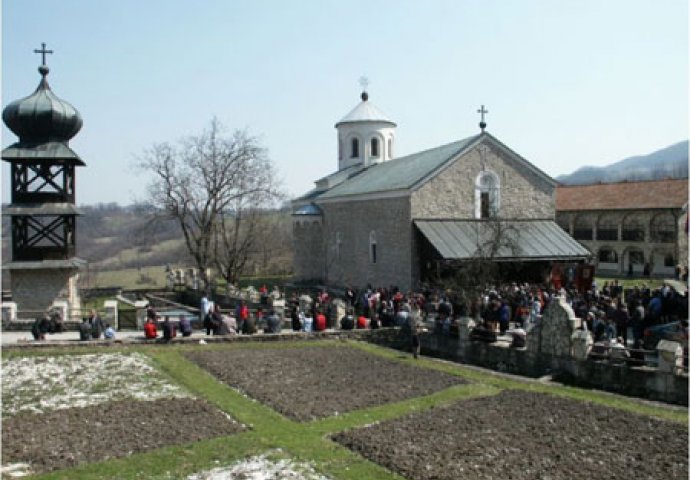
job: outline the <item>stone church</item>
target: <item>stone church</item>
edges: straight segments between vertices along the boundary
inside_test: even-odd
[[[395,157],[396,123],[370,102],[367,93],[363,92],[359,104],[336,124],[338,144],[338,169],[333,173],[315,181],[315,188],[293,201],[294,267],[296,281],[320,283],[332,286],[396,286],[402,289],[417,288],[432,271],[487,254],[484,249],[492,225],[499,221],[511,231],[514,241],[511,247],[502,246],[491,251],[491,260],[529,263],[542,272],[548,272],[552,262],[577,262],[588,258],[590,253],[555,223],[555,192],[556,181],[486,131],[483,117],[479,134],[403,157]]]

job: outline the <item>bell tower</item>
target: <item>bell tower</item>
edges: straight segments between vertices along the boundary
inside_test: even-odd
[[[79,268],[86,262],[76,257],[76,218],[79,213],[75,206],[75,167],[86,165],[69,146],[69,140],[78,133],[82,125],[81,116],[73,106],[53,93],[47,81],[49,70],[45,60],[46,54],[53,53],[42,44],[42,48],[34,52],[42,54],[42,64],[37,68],[42,78],[33,94],[9,104],[3,111],[3,121],[19,140],[2,151],[2,159],[10,163],[11,177],[11,204],[3,208],[3,215],[11,217],[11,262],[3,264],[3,270],[9,273],[13,299],[20,311],[43,311],[58,301],[67,302],[67,308],[77,309],[81,307],[77,285]]]
[[[368,81],[364,76],[360,81],[362,87],[361,102],[335,125],[338,136],[338,171],[357,165],[368,166],[393,159],[396,124],[369,101],[369,95],[367,91]]]

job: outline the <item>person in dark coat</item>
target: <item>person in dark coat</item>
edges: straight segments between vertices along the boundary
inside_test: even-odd
[[[91,328],[91,335],[93,339],[99,339],[104,329],[104,325],[102,320],[95,309],[91,309],[91,315],[89,319],[90,324]]]
[[[50,320],[47,314],[45,314],[36,318],[31,330],[34,340],[45,340],[45,336],[49,329]]]
[[[83,341],[88,341],[91,337],[91,327],[89,323],[87,318],[83,318],[81,323],[79,327],[80,340]]]
[[[190,319],[186,316],[182,316],[179,323],[180,327],[180,333],[181,331],[183,337],[188,337],[192,335],[192,327]]]
[[[350,330],[354,329],[355,322],[353,313],[352,309],[347,309],[345,317],[344,315],[340,321],[340,328],[343,330]]]
[[[266,326],[264,330],[265,333],[280,333],[282,328],[282,324],[281,320],[274,310],[270,310],[268,315],[266,318]]]
[[[169,341],[176,336],[176,330],[174,325],[170,321],[168,317],[166,316],[162,326],[163,339],[166,341]]]
[[[296,305],[292,307],[291,314],[291,322],[292,330],[295,331],[301,331],[302,327],[301,322],[299,316],[299,307]]]
[[[255,320],[253,316],[249,315],[244,321],[242,324],[241,329],[242,334],[246,334],[250,335],[256,333],[257,329],[256,328],[256,324]]]
[[[215,303],[213,311],[211,314],[211,326],[214,335],[221,335],[221,328],[223,324],[222,314],[219,305]]]

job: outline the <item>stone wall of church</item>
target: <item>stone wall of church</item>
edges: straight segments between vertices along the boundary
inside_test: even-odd
[[[308,281],[312,280],[322,282],[324,277],[323,230],[322,221],[320,217],[315,217],[308,216],[305,218],[298,218],[293,221],[294,272],[294,277],[296,281]]]
[[[369,284],[373,286],[389,286],[394,285],[404,289],[410,288],[412,281],[412,225],[410,221],[410,208],[409,197],[355,201],[319,204],[324,214],[325,268],[327,275],[326,281],[329,285],[363,287]],[[372,244],[376,245],[376,262],[372,257]]]
[[[480,155],[476,148],[461,157],[417,190],[412,193],[411,210],[413,219],[475,219],[475,183],[482,169]],[[496,148],[488,147],[484,164],[485,169],[494,172],[500,180],[500,203],[499,214],[502,218],[521,219],[553,219],[555,215],[555,199],[553,187],[538,175]]]

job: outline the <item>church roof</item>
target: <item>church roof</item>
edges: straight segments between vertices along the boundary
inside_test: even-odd
[[[360,168],[353,168],[346,179],[331,187],[325,186],[323,180],[330,177],[326,177],[317,182],[316,188],[294,200],[299,202],[310,201],[315,201],[360,195],[412,189],[432,176],[444,166],[475,146],[481,141],[487,141],[493,146],[503,151],[523,168],[530,172],[553,187],[557,185],[556,181],[487,132],[479,134],[451,143],[402,157]]]
[[[347,180],[320,195],[321,199],[410,188],[423,179],[450,159],[458,155],[477,139],[480,135],[475,135],[455,142],[406,156],[397,158],[389,161],[376,164],[357,172]]]
[[[378,108],[368,101],[368,97],[363,93],[361,102],[335,125],[336,128],[342,124],[350,123],[369,122],[383,122],[391,124],[393,126],[397,125]]]
[[[647,181],[608,183],[585,185],[560,186],[556,187],[556,211],[570,211],[636,209],[682,208],[688,201],[688,178],[683,179],[671,179]]]

